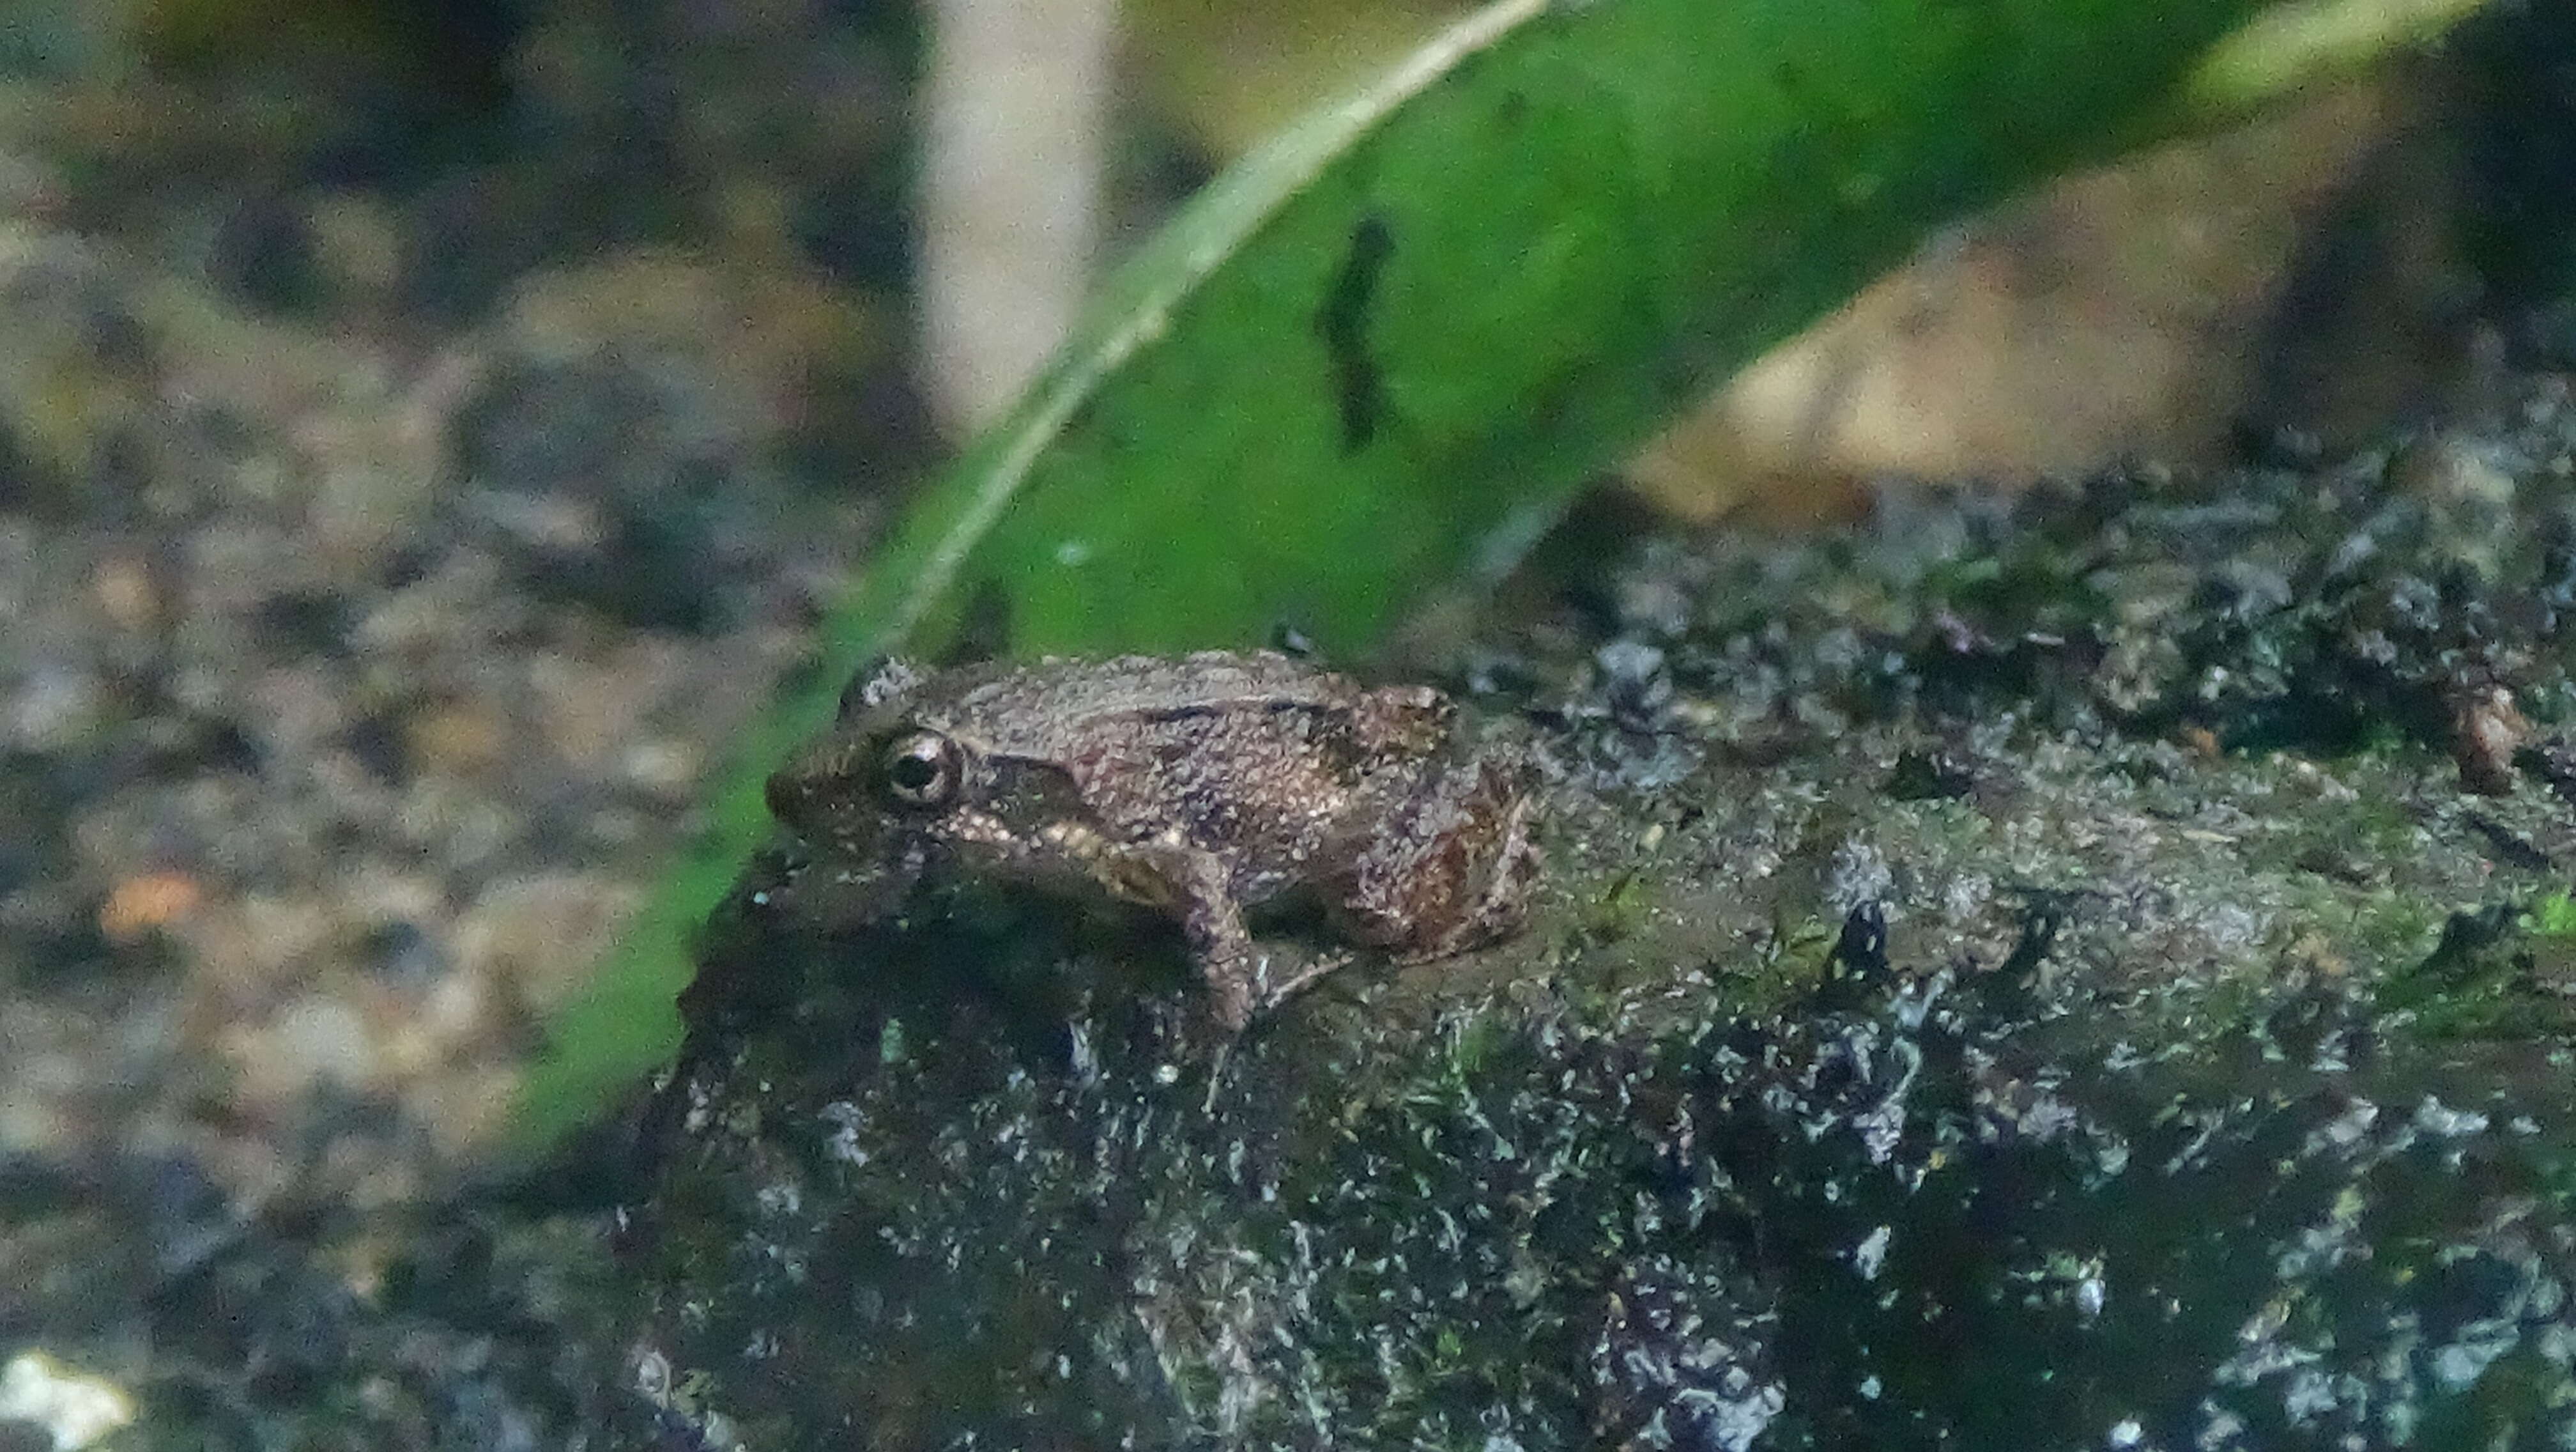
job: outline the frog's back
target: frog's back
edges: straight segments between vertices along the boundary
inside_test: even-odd
[[[1369,693],[1349,679],[1270,652],[1205,652],[1175,658],[1125,657],[1102,661],[1047,660],[1038,663],[978,668],[938,700],[918,703],[914,718],[971,743],[989,754],[1060,762],[1110,738],[1164,736],[1195,720],[1254,712],[1303,712],[1344,718],[1358,709]]]

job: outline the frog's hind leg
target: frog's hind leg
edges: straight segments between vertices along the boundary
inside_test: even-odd
[[[1334,909],[1350,936],[1408,962],[1446,957],[1506,936],[1520,925],[1542,858],[1535,838],[1536,806],[1525,764],[1511,757],[1490,758],[1432,782],[1335,885]]]

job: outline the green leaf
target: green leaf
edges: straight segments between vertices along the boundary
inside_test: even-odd
[[[565,1008],[526,1084],[516,1126],[523,1144],[549,1142],[667,1054],[678,1036],[671,1001],[690,973],[683,942],[768,831],[759,775],[827,718],[840,676],[898,646],[934,654],[970,611],[998,608],[1006,651],[1067,653],[1244,643],[1291,623],[1347,658],[1431,587],[1509,563],[1577,486],[1704,388],[1897,262],[1922,232],[2081,157],[2137,141],[2201,51],[2256,7],[2253,0],[1504,0],[1469,17],[1356,98],[1313,115],[1226,174],[1126,266],[1022,406],[916,503],[825,636],[823,677],[779,703],[711,812],[712,826],[648,907],[588,995]]]
[[[2401,48],[2426,46],[2440,39],[2454,24],[2481,8],[2487,0],[2291,0],[2268,10],[2214,49],[2187,80],[2182,92],[2190,106],[2209,114],[2243,111],[2292,93],[2301,87],[2323,85],[2366,70]]]

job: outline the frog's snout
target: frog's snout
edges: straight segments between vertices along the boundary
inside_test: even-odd
[[[838,776],[828,752],[807,748],[771,774],[765,782],[764,794],[767,807],[778,821],[805,836],[812,837],[826,818]]]

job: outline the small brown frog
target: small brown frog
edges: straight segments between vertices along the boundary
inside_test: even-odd
[[[1447,698],[1426,686],[1370,688],[1279,654],[1210,652],[1178,657],[971,667],[928,676],[895,662],[852,684],[838,724],[767,781],[769,807],[810,845],[819,893],[882,915],[928,871],[959,870],[1066,892],[1099,891],[1176,916],[1212,996],[1212,1016],[1228,1032],[1349,957],[1298,955],[1251,938],[1244,909],[1293,890],[1312,891],[1349,938],[1412,962],[1457,953],[1515,930],[1537,867],[1532,769],[1520,749],[1469,742]]]

